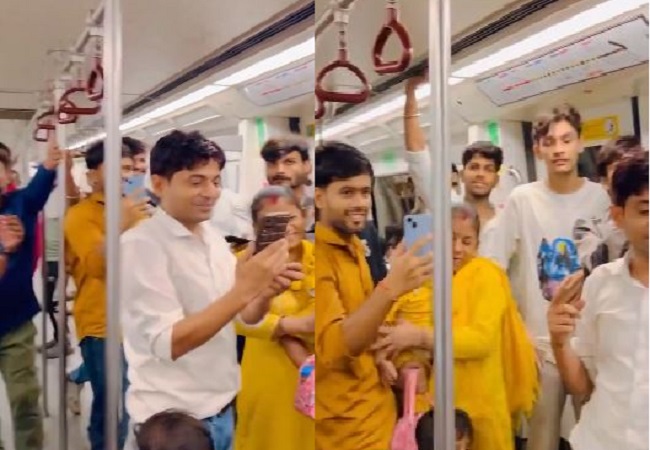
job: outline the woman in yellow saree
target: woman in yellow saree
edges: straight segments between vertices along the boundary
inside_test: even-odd
[[[468,413],[474,429],[473,450],[512,450],[514,446],[514,420],[531,411],[537,394],[538,386],[535,353],[513,299],[505,272],[493,262],[477,256],[479,229],[478,215],[470,206],[462,205],[453,207],[452,216],[453,253],[452,310],[452,340],[454,360],[454,386],[456,407]],[[421,320],[425,309],[431,318],[431,286],[424,286],[419,292],[410,294],[409,303],[419,303],[419,309],[411,306],[410,310],[418,312],[418,316],[412,318],[397,311],[398,324],[381,329],[382,336],[376,347],[394,358],[418,348],[433,352],[433,334],[430,326],[422,326]]]
[[[313,244],[305,240],[305,218],[297,200],[290,190],[279,187],[269,187],[261,191],[253,200],[252,215],[254,224],[258,224],[268,214],[281,212],[292,215],[287,231],[291,260],[302,263],[304,279],[293,283],[289,289],[273,300],[269,312],[261,323],[255,326],[237,325],[238,333],[247,337],[241,368],[242,387],[237,399],[237,422],[235,434],[235,450],[308,450],[314,448],[314,420],[298,412],[294,406],[294,399],[299,379],[298,365],[313,351],[315,257]]]

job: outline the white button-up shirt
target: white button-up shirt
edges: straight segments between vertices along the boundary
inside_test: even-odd
[[[185,317],[202,311],[229,291],[235,280],[236,260],[222,236],[207,222],[201,225],[200,236],[193,234],[160,208],[155,215],[123,235],[121,247],[122,255],[122,301],[124,345],[128,366],[129,387],[126,398],[127,411],[135,423],[142,423],[154,414],[170,409],[180,409],[202,419],[214,416],[232,401],[239,389],[240,382],[236,351],[236,336],[234,324],[229,324],[205,344],[173,361],[171,349],[172,326]]]
[[[571,436],[571,444],[574,450],[648,450],[649,395],[648,384],[649,357],[648,336],[649,324],[648,289],[630,275],[628,257],[598,267],[585,283],[583,295],[586,305],[576,332],[575,348],[585,364],[595,387],[590,400],[583,408],[580,420]]]

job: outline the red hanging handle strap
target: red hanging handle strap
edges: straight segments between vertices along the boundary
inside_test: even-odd
[[[65,114],[59,108],[58,117],[58,123],[62,125],[73,124],[77,122],[79,116],[75,115]],[[76,107],[73,103],[68,100],[66,102],[66,107],[72,108],[76,108]]]
[[[358,104],[364,102],[370,95],[370,86],[366,77],[359,67],[353,64],[348,60],[347,37],[348,11],[342,8],[335,11],[335,21],[339,26],[339,43],[338,58],[320,70],[316,78],[315,95],[321,103],[329,102]],[[361,83],[361,89],[357,92],[347,92],[329,91],[324,88],[322,84],[325,77],[331,72],[340,68],[349,70]]]
[[[373,50],[374,69],[379,74],[383,74],[400,73],[407,69],[411,62],[413,55],[413,50],[409,33],[399,19],[399,13],[396,0],[388,0],[386,21],[376,38]],[[400,61],[384,61],[383,56],[384,50],[389,38],[394,32],[402,46],[402,54]]]
[[[82,115],[93,115],[98,113],[101,108],[100,103],[92,107],[79,107],[69,98],[74,94],[87,91],[85,87],[74,87],[67,90],[60,99],[59,106],[59,118],[61,117],[61,113],[68,115],[73,115],[77,116]]]
[[[55,130],[55,125],[49,120],[45,120],[50,117],[54,116],[54,109],[50,107],[50,109],[37,117],[36,122],[36,128],[33,133],[33,139],[38,142],[48,142],[50,132]],[[39,137],[39,131],[43,130],[47,131],[46,132],[46,137]]]
[[[93,101],[97,102],[103,99],[104,91],[104,77],[103,68],[99,59],[98,58],[93,68],[90,72],[87,80],[86,87],[86,92],[89,99]]]
[[[318,98],[316,98],[316,103],[315,120],[319,120],[324,117],[325,113],[325,107],[323,102]]]

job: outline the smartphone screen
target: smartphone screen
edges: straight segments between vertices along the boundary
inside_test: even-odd
[[[404,242],[407,248],[411,248],[418,240],[432,234],[432,216],[429,214],[420,214],[416,215],[408,215],[404,217],[403,227],[404,229]],[[418,252],[418,256],[422,256],[433,251],[433,247],[432,244],[428,244]]]
[[[131,196],[137,192],[139,198],[144,198],[147,194],[145,190],[145,175],[137,174],[139,175],[134,175],[126,179],[123,183],[123,194],[126,196]]]
[[[257,254],[272,243],[285,237],[288,224],[291,219],[291,215],[283,213],[277,213],[273,214],[269,214],[262,219],[256,239],[255,254]]]

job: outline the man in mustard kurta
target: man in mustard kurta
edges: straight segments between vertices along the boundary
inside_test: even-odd
[[[316,450],[388,450],[396,418],[396,405],[391,389],[382,384],[375,363],[375,358],[370,348],[376,340],[379,329],[397,298],[423,284],[432,275],[431,255],[418,257],[416,252],[427,243],[424,239],[407,252],[402,247],[396,251],[388,276],[374,288],[363,245],[356,234],[364,228],[370,211],[373,176],[371,163],[360,151],[343,143],[327,142],[316,150],[316,179],[315,202],[319,217],[316,227],[316,324],[315,328],[316,350]]]
[[[88,173],[88,181],[92,188],[92,194],[69,209],[65,217],[64,228],[66,252],[66,261],[78,291],[74,301],[74,319],[84,366],[91,384],[93,393],[90,422],[88,432],[92,450],[104,450],[106,441],[104,427],[106,406],[105,361],[106,318],[106,269],[105,246],[104,154],[104,142],[99,142],[88,149],[85,156]],[[146,216],[146,200],[134,201],[125,198],[123,202],[122,223],[122,231],[126,231]],[[133,162],[123,147],[122,174],[124,178],[129,176],[133,168]],[[120,448],[126,437],[128,417],[123,413],[119,431]]]

